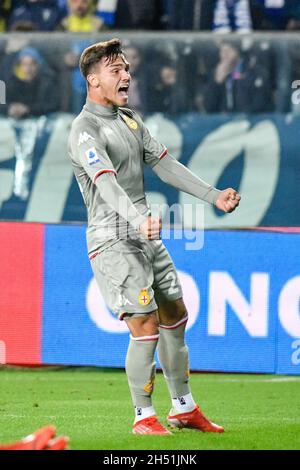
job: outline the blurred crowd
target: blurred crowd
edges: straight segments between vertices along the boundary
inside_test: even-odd
[[[0,0],[0,31],[54,31],[91,32],[108,29],[193,30],[204,30],[224,33],[232,31],[247,32],[254,30],[295,30],[300,29],[300,0]]]
[[[125,54],[130,64],[131,80],[129,106],[144,115],[156,112],[175,114],[191,112],[208,113],[219,113],[236,112],[240,113],[287,112],[295,111],[292,98],[294,91],[291,84],[300,77],[300,65],[299,40],[285,40],[268,37],[261,39],[246,37],[229,37],[223,36],[216,39],[187,37],[183,39],[168,36],[162,41],[160,37],[147,40],[143,38],[123,41]],[[0,41],[0,78],[6,85],[6,105],[0,105],[0,113],[16,119],[47,114],[53,112],[69,112],[78,114],[86,101],[86,85],[77,65],[81,51],[94,40],[88,36],[78,37],[70,37],[62,43],[61,38],[53,36],[47,41],[39,41],[25,35],[7,37],[5,41]]]
[[[0,39],[0,78],[6,85],[6,105],[0,105],[0,113],[17,120],[28,117],[40,116],[57,111],[79,113],[86,99],[86,85],[78,67],[79,56],[84,48],[96,40],[88,34],[115,29],[145,30],[149,29],[180,30],[211,30],[222,35],[212,34],[209,39],[186,35],[186,40],[168,35],[163,42],[159,37],[149,40],[137,39],[124,41],[124,50],[129,61],[132,79],[129,105],[144,115],[148,113],[159,112],[173,114],[191,112],[209,113],[232,112],[258,113],[267,112],[294,112],[291,83],[300,78],[300,57],[297,34],[288,40],[267,38],[259,40],[250,35],[239,34],[227,36],[230,32],[246,33],[254,29],[269,30],[296,30],[300,24],[300,0],[63,0],[1,0],[0,28],[4,31],[67,31],[80,34],[66,34],[64,41],[55,34],[48,36],[46,41],[34,39],[34,35],[7,35]]]

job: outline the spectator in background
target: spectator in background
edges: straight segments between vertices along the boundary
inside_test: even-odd
[[[167,28],[173,30],[211,30],[222,33],[227,33],[232,31],[243,32],[248,32],[252,30],[252,24],[248,0],[164,0],[164,4]]]
[[[162,0],[98,0],[97,7],[97,13],[103,20],[107,26],[113,27],[119,29],[161,29],[161,18],[163,13]]]
[[[70,94],[68,98],[69,104],[69,108],[72,113],[77,114],[80,112],[86,100],[86,84],[79,69],[78,62],[82,51],[91,43],[87,40],[73,40],[72,42],[70,51],[65,54],[64,59],[64,64],[66,79],[70,84]]]
[[[9,31],[53,31],[57,26],[61,20],[62,12],[57,3],[57,0],[15,0],[13,4],[13,9],[10,16],[9,23]]]
[[[214,70],[218,62],[218,49],[215,43],[210,40],[206,41],[200,40],[202,41],[195,41],[189,55],[185,57],[186,67],[186,75],[185,84],[190,103],[190,106],[193,111],[205,113],[204,99],[205,87],[211,77],[211,71]],[[192,76],[187,72],[193,70]]]
[[[117,10],[118,0],[97,0],[96,12],[97,16],[99,16],[105,24],[105,25],[109,27],[113,27],[115,25],[116,19],[116,14]]]
[[[251,8],[254,26],[255,29],[264,30],[295,30],[300,29],[300,0],[251,0]]]
[[[33,162],[34,149],[40,132],[46,121],[45,115],[51,112],[58,111],[59,103],[58,88],[53,74],[37,50],[31,47],[25,47],[18,54],[14,63],[7,81],[6,92],[6,98],[7,102],[6,109],[9,120],[15,132],[16,137],[14,154],[16,159],[14,186],[14,195],[24,201],[28,198],[30,189],[30,181]]]
[[[166,28],[170,30],[212,30],[214,12],[217,0],[164,0],[164,8]]]
[[[61,22],[59,28],[65,31],[78,33],[85,32],[85,33],[92,32],[96,32],[105,29],[105,25],[102,19],[92,13],[93,4],[92,0],[68,0],[68,14]]]
[[[142,63],[142,59],[141,54],[139,50],[136,46],[131,45],[124,48],[124,53],[130,65],[130,69],[131,81],[129,92],[129,106],[139,113],[143,114],[147,111],[146,98],[146,82],[145,69]]]
[[[7,83],[9,81],[14,64],[20,51],[28,45],[28,41],[24,35],[19,36],[17,35],[8,35],[8,39],[5,45],[4,52],[4,56],[1,62],[0,67],[0,79]],[[0,111],[2,111],[1,107]]]
[[[68,11],[68,7],[67,4],[68,0],[57,0],[57,4],[60,9],[62,12],[63,17],[67,15]]]
[[[183,89],[178,82],[178,75],[177,68],[172,64],[165,64],[160,68],[157,81],[150,85],[150,95],[148,110],[150,112],[159,112],[177,114],[175,113],[186,112],[186,105],[185,94]]]
[[[7,106],[7,113],[9,117],[19,119],[30,116],[37,116],[58,110],[59,104],[59,100],[55,78],[51,72],[47,69],[41,56],[37,50],[31,47],[26,47],[20,51],[15,62],[8,78],[6,86]]]
[[[231,32],[246,33],[250,32],[252,29],[252,23],[250,11],[249,4],[248,0],[217,0],[215,7],[214,14],[213,27],[213,31],[219,33],[227,33]]]
[[[204,88],[204,106],[206,111],[210,113],[219,112],[242,112],[247,113],[272,111],[272,104],[271,85],[269,81],[267,72],[262,65],[257,64],[255,58],[248,60],[241,56],[239,44],[227,41],[225,41],[220,45],[219,52],[219,61],[213,73],[213,75]]]
[[[6,30],[8,17],[12,7],[12,0],[2,0],[0,3],[0,32],[4,32]]]

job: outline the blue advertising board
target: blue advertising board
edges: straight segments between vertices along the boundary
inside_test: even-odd
[[[299,254],[300,234],[290,234],[232,230],[228,231],[205,231],[202,250],[187,250],[187,239],[175,239],[172,235],[165,243],[176,265],[183,288],[184,297],[190,317],[187,327],[187,341],[190,352],[190,366],[192,370],[296,374],[300,374],[300,269]],[[125,323],[117,320],[105,305],[94,279],[86,252],[85,226],[50,226],[46,227],[45,252],[45,263],[42,346],[42,362],[50,364],[67,364],[124,367],[129,337]]]

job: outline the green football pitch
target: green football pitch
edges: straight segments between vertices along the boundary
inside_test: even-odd
[[[135,436],[131,432],[133,418],[130,398],[125,373],[119,370],[88,368],[42,369],[12,369],[2,368],[0,372],[0,443],[9,442],[17,439],[46,424],[55,424],[58,433],[70,436],[70,449],[131,449],[157,450],[232,449],[300,449],[300,377],[263,375],[211,374],[191,374],[191,382],[193,392],[204,412],[211,419],[225,427],[225,434],[206,434],[187,429],[175,431],[172,436]],[[159,373],[156,380],[154,402],[159,417],[164,424],[170,406],[169,397],[163,376]]]

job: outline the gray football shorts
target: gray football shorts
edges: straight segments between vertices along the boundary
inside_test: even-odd
[[[125,316],[145,314],[149,313],[157,309],[159,304],[169,300],[175,300],[182,297],[182,290],[175,267],[169,254],[161,240],[139,240],[128,239],[120,240],[91,259],[91,264],[94,275],[107,306],[122,320]]]

